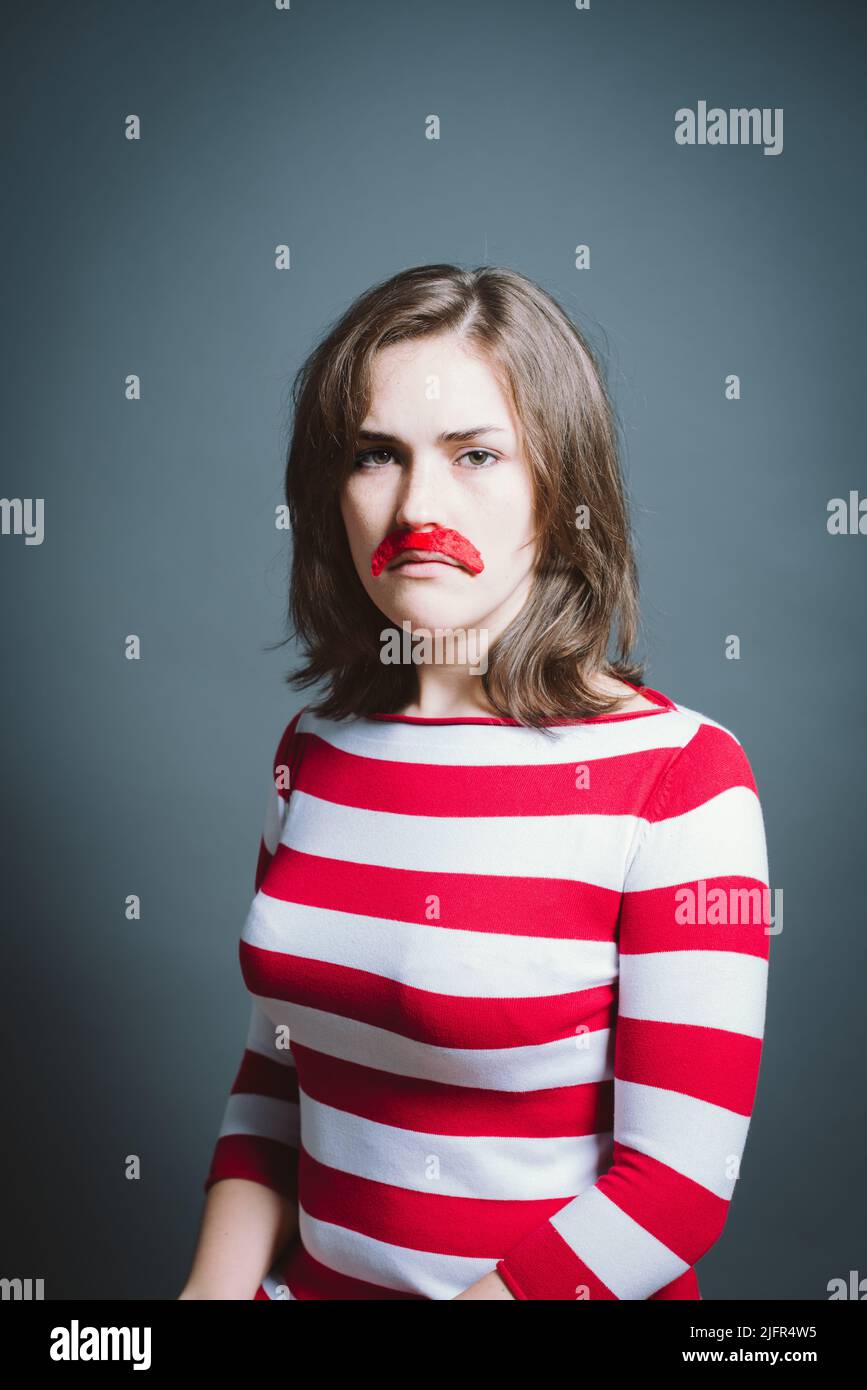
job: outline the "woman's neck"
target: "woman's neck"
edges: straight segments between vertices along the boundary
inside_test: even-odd
[[[478,716],[497,716],[498,712],[489,705],[479,677],[467,674],[463,677],[452,671],[444,678],[441,673],[421,668],[419,672],[419,698],[397,711],[402,715],[427,719],[440,718],[458,718]],[[596,673],[589,683],[599,694],[620,697],[623,702],[616,708],[619,713],[658,708],[655,704],[644,697],[623,681]]]

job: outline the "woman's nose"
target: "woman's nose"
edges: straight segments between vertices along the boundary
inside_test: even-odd
[[[416,529],[439,524],[443,501],[444,485],[434,462],[416,458],[405,469],[401,484],[397,510],[397,519],[400,524]]]

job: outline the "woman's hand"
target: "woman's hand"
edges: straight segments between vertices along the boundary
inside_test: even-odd
[[[504,1299],[517,1301],[497,1271],[493,1270],[483,1276],[474,1284],[459,1294],[451,1301],[475,1299],[490,1300]]]

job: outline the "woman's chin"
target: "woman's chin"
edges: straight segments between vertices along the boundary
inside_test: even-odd
[[[407,602],[391,609],[388,618],[399,630],[404,623],[409,623],[412,630],[423,628],[433,631],[470,631],[478,626],[476,615],[463,611],[461,605],[450,605],[441,600],[437,602],[432,595],[430,601]]]

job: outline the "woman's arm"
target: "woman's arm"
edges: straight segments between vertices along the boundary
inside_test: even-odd
[[[219,1300],[224,1299],[250,1300],[280,1251],[298,1231],[297,1197],[283,1194],[259,1182],[227,1177],[214,1183],[207,1195],[197,1246],[189,1276],[179,1299]],[[292,1151],[292,1177],[297,1181],[297,1151]]]
[[[275,1026],[254,996],[245,1048],[230,1092],[205,1183],[206,1201],[193,1263],[180,1299],[251,1299],[282,1248],[298,1233],[297,1173],[300,1141],[300,1115],[296,1069],[284,1030]],[[255,879],[257,894],[279,843],[290,790],[277,772],[289,765],[300,710],[284,731],[275,756]]]
[[[300,1117],[297,1076],[291,1052],[254,998],[245,1049],[227,1103],[204,1186],[207,1198],[192,1268],[180,1298],[251,1299],[279,1252],[298,1231],[298,1165],[300,1145]]]
[[[614,1163],[597,1181],[514,1243],[495,1267],[518,1300],[647,1300],[685,1274],[721,1235],[739,1174],[757,1085],[764,1030],[769,948],[767,852],[762,814],[750,764],[735,736],[705,721],[669,766],[643,815],[635,851],[627,868],[619,931],[620,973],[614,1063]]]

